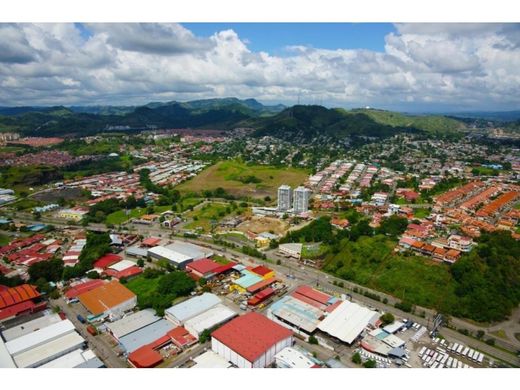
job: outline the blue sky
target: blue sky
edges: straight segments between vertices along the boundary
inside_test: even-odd
[[[384,52],[384,36],[391,32],[395,32],[394,24],[386,23],[253,23],[182,23],[182,25],[190,30],[197,36],[208,37],[219,31],[230,29],[234,30],[242,39],[247,40],[249,48],[254,51],[265,51],[274,55],[284,55],[284,47],[292,45],[300,45],[332,50],[339,49],[365,49],[375,51]]]
[[[365,106],[411,112],[439,111],[516,110],[520,105],[520,24],[462,23],[266,23],[86,23],[0,24],[0,106],[45,105],[144,104],[151,101],[181,101],[221,97],[254,98],[265,104],[294,104],[300,99],[301,104],[323,104],[330,107],[361,107]],[[287,46],[299,46],[297,50],[287,50]]]

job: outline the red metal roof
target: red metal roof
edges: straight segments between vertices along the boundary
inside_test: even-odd
[[[248,361],[252,363],[259,357],[271,348],[272,346],[281,341],[292,336],[293,332],[262,315],[255,312],[250,312],[242,316],[235,318],[212,333],[213,337],[241,356]]]
[[[278,280],[274,277],[267,279],[254,284],[246,289],[250,293],[255,293],[260,290],[272,284]]]
[[[160,353],[156,351],[149,345],[144,345],[146,346],[141,347],[129,354],[128,359],[135,367],[140,368],[151,368],[156,366],[161,363],[163,359]]]
[[[323,304],[327,304],[329,301],[331,297],[330,295],[326,294],[314,289],[309,286],[303,285],[304,286],[300,286],[296,289],[293,295],[294,297],[298,298],[298,296],[294,295],[294,294],[298,294],[306,297],[319,303]]]
[[[70,288],[66,291],[65,296],[69,299],[70,299],[74,298],[83,293],[87,292],[96,288],[104,284],[104,281],[99,279],[93,279],[95,280],[90,280],[80,284],[74,286]]]
[[[263,290],[258,293],[253,297],[248,300],[248,305],[254,306],[257,305],[272,296],[275,292],[275,290],[269,287]]]
[[[197,339],[192,335],[183,327],[180,326],[173,329],[166,334],[170,337],[174,344],[181,348],[188,346],[197,342]]]
[[[106,254],[100,258],[93,264],[94,268],[99,268],[104,269],[122,260],[122,257],[118,255],[114,254]]]
[[[253,272],[258,275],[263,276],[264,276],[269,273],[273,272],[272,270],[262,265],[260,265],[250,270]]]
[[[227,271],[233,268],[233,267],[238,264],[235,262],[230,262],[230,263],[223,265],[213,271],[215,274],[219,274]]]
[[[40,296],[40,293],[36,289],[36,287],[28,284],[24,284],[19,286],[10,288],[0,293],[0,310],[16,304],[30,300],[31,300]]]
[[[20,313],[27,311],[31,311],[37,306],[31,301],[26,301],[13,305],[12,305],[3,309],[0,309],[0,321],[6,319],[13,317],[19,314]]]
[[[130,276],[135,276],[141,274],[143,271],[140,267],[136,266],[132,266],[130,267],[125,269],[121,271],[117,271],[112,269],[107,269],[103,272],[107,275],[114,277],[118,279],[132,277]]]
[[[221,265],[210,259],[201,259],[192,262],[185,267],[189,270],[193,270],[201,274],[211,273],[215,271],[217,269],[221,267]]]
[[[152,237],[148,237],[142,241],[142,244],[149,247],[157,246],[160,243],[161,239],[159,238]]]

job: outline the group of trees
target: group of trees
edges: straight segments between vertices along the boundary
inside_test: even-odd
[[[171,306],[173,302],[176,298],[189,295],[195,289],[196,285],[195,281],[188,276],[185,272],[178,271],[174,271],[167,273],[163,270],[148,268],[143,273],[142,277],[149,280],[153,279],[157,279],[157,287],[150,292],[138,294],[138,304],[141,309],[150,307],[154,309],[160,316],[164,315],[164,310]]]
[[[84,218],[85,223],[93,222],[96,223],[101,223],[105,221],[106,217],[110,214],[123,209],[132,209],[138,207],[146,207],[146,204],[143,198],[136,200],[132,195],[125,201],[123,201],[113,198],[102,201],[90,207],[89,213]]]
[[[75,277],[79,277],[84,275],[91,270],[95,261],[110,251],[110,245],[111,241],[108,233],[104,232],[102,233],[92,232],[88,232],[87,237],[87,241],[79,256],[79,263],[72,267],[66,267],[63,272],[63,279],[67,280]]]
[[[465,255],[451,267],[451,273],[456,284],[455,293],[459,299],[458,303],[453,309],[453,315],[471,318],[478,321],[495,321],[505,319],[520,302],[520,242],[512,238],[510,232],[502,231],[488,234],[484,234],[480,237],[477,248]]]

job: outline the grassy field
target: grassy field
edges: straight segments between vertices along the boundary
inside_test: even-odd
[[[147,279],[142,276],[137,277],[132,279],[128,281],[128,282],[125,286],[138,296],[138,297],[142,296],[146,296],[150,294],[156,290],[159,282],[159,278]]]
[[[216,222],[225,217],[232,214],[231,208],[227,204],[214,202],[211,202],[193,211],[186,213],[187,218],[193,218],[194,220],[185,226],[187,229],[191,229],[195,230],[197,229],[202,230],[205,232],[211,231],[212,221]]]
[[[0,153],[14,153],[25,150],[25,148],[17,146],[3,146],[1,147],[0,148]]]
[[[184,198],[186,199],[182,199],[179,203],[180,203],[181,208],[180,212],[183,212],[189,209],[190,206],[194,207],[203,201],[203,199],[201,198]]]
[[[343,241],[340,252],[336,255],[330,254],[326,256],[325,265],[325,270],[345,279],[350,280],[373,289],[388,293],[402,300],[406,300],[422,306],[442,308],[451,307],[457,303],[454,291],[454,282],[449,271],[449,266],[437,263],[422,257],[405,257],[392,253],[396,243],[383,236],[374,237],[362,237],[356,242]]]
[[[277,188],[282,184],[287,184],[293,187],[300,185],[305,181],[309,173],[306,170],[293,168],[278,168],[266,166],[256,165],[251,166],[237,161],[222,161],[206,169],[194,178],[183,183],[176,187],[182,193],[195,192],[199,193],[205,190],[213,190],[219,187],[236,196],[247,196],[257,198],[262,198],[269,195],[272,199],[276,198]],[[243,183],[250,177],[255,177],[257,182]]]
[[[301,253],[302,258],[308,259],[312,259],[321,257],[322,256],[327,252],[329,248],[327,245],[323,244],[312,244],[308,245],[303,245],[302,250],[302,255]]]
[[[112,213],[108,215],[106,219],[106,223],[110,224],[114,224],[114,225],[123,223],[133,218],[138,218],[142,216],[147,214],[147,208],[137,208],[130,210],[128,216],[125,210],[120,210]],[[161,213],[170,209],[170,206],[154,206],[154,213]]]

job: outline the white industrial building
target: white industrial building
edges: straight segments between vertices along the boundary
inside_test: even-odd
[[[49,314],[21,324],[19,324],[8,329],[2,330],[2,336],[7,342],[46,327],[51,325],[62,321],[62,318],[57,314]]]
[[[176,251],[163,246],[156,246],[148,250],[148,256],[155,259],[160,260],[165,260],[169,262],[179,269],[184,269],[186,266],[188,264],[194,260],[193,257],[180,253]]]
[[[95,361],[98,368],[104,365],[95,355],[90,349],[88,350],[77,349],[73,351],[39,367],[42,368],[76,368]]]
[[[299,243],[287,243],[285,244],[280,244],[279,247],[279,251],[281,254],[299,259],[301,258],[302,248],[303,248],[303,244]]]
[[[282,350],[275,355],[275,363],[278,368],[311,368],[317,366],[311,359],[295,348],[287,347]]]
[[[376,328],[379,318],[379,313],[354,303],[348,301],[344,301],[335,309],[329,314],[325,318],[318,326],[318,329],[348,344],[352,344],[361,334],[369,324]]]
[[[178,326],[182,326],[188,320],[222,303],[221,299],[216,295],[209,293],[203,293],[202,295],[193,297],[185,301],[175,305],[165,310],[165,318],[169,320]]]
[[[105,324],[110,333],[118,340],[123,337],[131,333],[147,326],[151,324],[160,320],[161,318],[157,316],[153,309],[145,309],[128,315],[116,321]]]
[[[291,209],[292,203],[292,190],[290,186],[286,185],[281,185],[278,189],[278,211],[282,212],[287,211]]]
[[[306,188],[302,186],[300,186],[295,189],[293,194],[294,196],[293,208],[293,212],[297,214],[303,213],[308,211],[309,207],[309,203],[312,192],[311,190]]]
[[[212,308],[188,320],[184,324],[184,328],[192,335],[198,339],[201,333],[205,331],[223,323],[237,316],[237,313],[222,304],[218,304]]]
[[[204,353],[192,359],[196,364],[191,368],[229,368],[233,365],[229,362],[227,360],[211,350],[209,350]]]
[[[84,345],[85,341],[78,333],[73,332],[52,340],[48,342],[27,350],[14,356],[14,360],[17,366],[21,368],[31,368],[38,367],[44,364],[62,356],[76,349],[80,348]]]
[[[24,335],[20,337],[7,342],[6,345],[8,351],[13,357],[27,351],[56,339],[58,339],[67,334],[75,333],[75,328],[73,323],[69,320],[64,320],[46,327]]]

